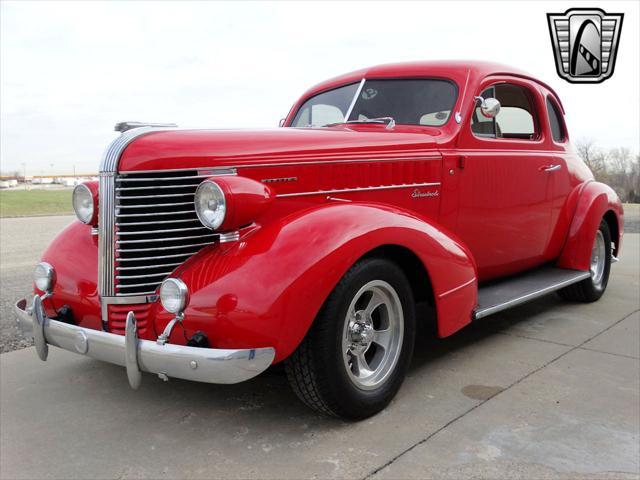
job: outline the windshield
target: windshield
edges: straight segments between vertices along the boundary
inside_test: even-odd
[[[291,124],[292,127],[319,127],[347,121],[362,121],[384,117],[391,117],[399,124],[431,126],[443,126],[449,118],[456,100],[457,93],[455,85],[451,81],[434,79],[394,79],[392,80],[367,80],[362,84],[352,84],[321,93],[307,100],[298,110]]]

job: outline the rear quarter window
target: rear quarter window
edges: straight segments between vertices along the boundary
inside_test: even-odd
[[[547,96],[546,103],[552,137],[554,141],[560,143],[565,141],[566,137],[562,120],[562,116],[558,108],[554,102]]]

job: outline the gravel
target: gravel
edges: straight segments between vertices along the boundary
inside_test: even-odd
[[[6,352],[31,346],[31,341],[25,340],[17,328],[13,311],[13,306],[16,300],[32,294],[32,272],[42,253],[58,232],[75,219],[75,216],[50,216],[44,217],[0,218],[0,353]]]

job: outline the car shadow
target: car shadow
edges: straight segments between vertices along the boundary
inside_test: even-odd
[[[320,436],[323,431],[347,428],[354,423],[324,416],[313,411],[301,403],[290,388],[283,367],[276,365],[254,379],[235,385],[206,384],[172,379],[166,382],[151,374],[144,374],[141,387],[136,391],[129,389],[124,368],[90,359],[85,360],[92,363],[88,369],[85,362],[74,363],[72,374],[86,382],[87,394],[94,394],[96,388],[103,392],[107,389],[108,394],[100,393],[102,405],[109,405],[111,397],[117,403],[126,404],[128,410],[161,415],[166,422],[180,424],[183,429],[190,418],[206,421],[225,417],[230,423],[229,428],[233,430],[234,425],[250,425],[260,433],[260,424],[267,428],[275,422],[284,430],[295,430],[302,424]],[[556,307],[560,301],[550,296],[493,316],[472,324],[448,338],[440,339],[429,329],[422,329],[417,339],[414,356],[405,385],[425,381],[418,373],[433,362],[528,319]]]

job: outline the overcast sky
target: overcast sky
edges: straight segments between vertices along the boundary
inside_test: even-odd
[[[638,2],[380,2],[260,3],[244,2],[22,2],[1,1],[0,167],[4,173],[19,169],[26,163],[28,174],[67,173],[96,171],[104,148],[114,138],[113,125],[120,120],[175,122],[181,126],[258,128],[276,126],[299,95],[310,86],[332,76],[375,64],[426,59],[465,59],[498,61],[524,69],[555,87],[565,105],[571,138],[592,137],[605,147],[624,146],[638,152],[640,124],[640,38]],[[625,14],[615,74],[601,85],[572,85],[556,75],[545,13],[590,6],[604,7],[607,12]]]

